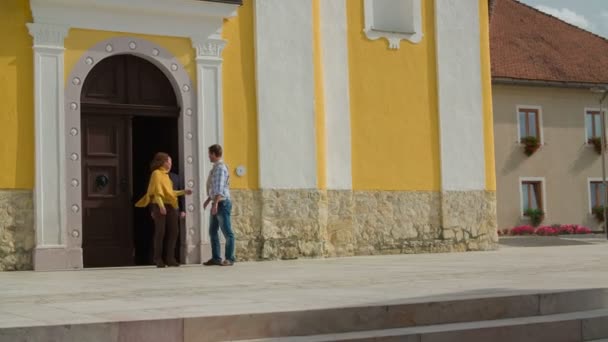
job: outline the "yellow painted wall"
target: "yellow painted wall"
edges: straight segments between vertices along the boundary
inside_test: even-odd
[[[320,17],[320,1],[327,1],[325,0],[313,0],[313,53],[314,63],[315,101],[316,148],[317,154],[317,185],[319,189],[327,189],[327,165],[326,161],[327,141],[325,119],[324,80],[322,53],[322,39]]]
[[[226,19],[223,30],[223,36],[228,42],[223,53],[224,62],[223,67],[223,85],[225,141],[226,161],[232,169],[239,165],[245,165],[248,173],[243,177],[238,177],[233,173],[231,179],[231,187],[238,189],[257,189],[259,185],[258,162],[257,110],[255,72],[253,0],[245,0],[243,6],[239,8],[237,17]]]
[[[423,9],[424,39],[417,45],[403,40],[399,50],[389,50],[385,39],[370,41],[363,35],[363,0],[348,0],[347,5],[353,153],[353,188],[359,190],[379,189],[388,190],[429,190],[436,191],[440,189],[440,170],[434,35],[433,1],[425,1]],[[33,74],[31,40],[24,23],[32,21],[27,0],[5,0],[0,3],[0,27],[3,32],[13,32],[11,36],[3,36],[0,51],[0,152],[5,169],[0,175],[0,188],[33,188],[34,173]],[[241,178],[233,176],[232,183],[233,188],[258,189],[258,164],[253,22],[253,0],[246,0],[237,17],[226,20],[223,34],[228,43],[224,52],[224,112],[226,160],[231,166],[246,165],[248,174]],[[495,179],[492,124],[492,108],[488,41],[487,2],[480,0],[482,67],[484,90],[484,128],[487,190],[495,190]],[[85,51],[100,41],[125,34],[72,29],[66,39],[65,72],[66,77]],[[194,52],[188,39],[140,35],[134,35],[154,42],[166,48],[178,58],[192,78],[196,79]],[[318,0],[315,0],[315,47],[316,116],[319,134],[323,132],[322,66],[320,62],[320,34],[318,30]],[[324,133],[317,137],[319,161],[319,186],[324,188]]]
[[[0,189],[32,189],[34,182],[34,116],[33,87],[33,60],[32,39],[27,30],[26,23],[31,21],[31,14],[28,0],[1,0],[0,5],[0,58],[0,159],[2,163],[2,172],[0,172]]]
[[[423,1],[423,39],[418,45],[402,40],[399,50],[389,50],[386,39],[369,41],[361,30],[364,26],[363,0],[348,0],[347,4],[352,132],[353,186],[354,190],[417,190],[438,191],[440,187],[440,170],[437,85],[434,19],[434,1]]]
[[[479,0],[480,33],[481,32],[480,38],[482,78],[483,96],[484,131],[486,182],[486,190],[496,191],[495,153],[494,148],[493,121],[492,87],[491,82],[491,75],[489,31],[488,4],[488,0]]]

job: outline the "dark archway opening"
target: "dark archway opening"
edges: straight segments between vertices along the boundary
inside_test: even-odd
[[[146,191],[150,173],[149,164],[154,154],[159,151],[168,152],[173,158],[173,172],[179,175],[180,164],[178,122],[180,112],[175,93],[169,81],[160,69],[144,59],[130,55],[117,55],[102,60],[91,71],[84,82],[81,97],[82,167],[83,261],[85,267],[110,267],[152,264],[152,240],[154,226],[148,209],[135,208],[134,204]],[[179,246],[176,254],[179,258]]]

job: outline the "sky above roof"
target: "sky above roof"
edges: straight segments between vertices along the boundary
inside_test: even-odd
[[[518,0],[524,3],[561,19],[569,23],[602,36],[608,38],[608,0]]]

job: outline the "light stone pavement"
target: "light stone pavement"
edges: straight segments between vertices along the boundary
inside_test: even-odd
[[[55,272],[0,272],[0,328],[45,325],[85,323],[284,311],[339,307],[430,301],[545,291],[608,287],[608,245],[601,239],[594,239],[583,245],[551,247],[502,247],[499,251],[443,254],[403,255],[267,262],[240,263],[233,267],[212,267],[190,266],[166,269],[146,268],[132,268]]]

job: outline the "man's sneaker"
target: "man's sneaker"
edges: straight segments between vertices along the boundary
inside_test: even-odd
[[[222,266],[222,262],[218,260],[212,259],[210,259],[202,264],[205,266]]]
[[[221,264],[221,266],[233,266],[234,264],[234,262],[229,260],[224,260]]]

